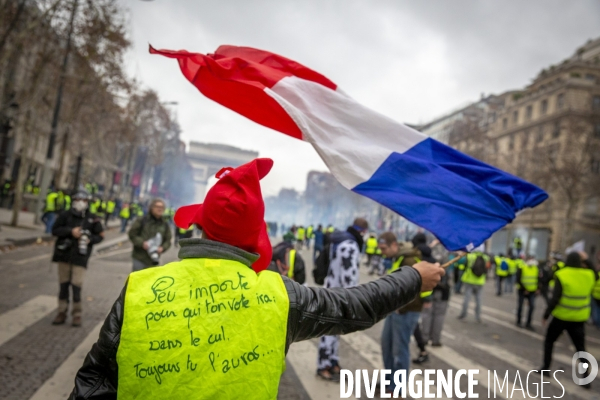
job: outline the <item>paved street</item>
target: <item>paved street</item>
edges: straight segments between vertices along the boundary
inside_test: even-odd
[[[130,248],[123,235],[112,230],[108,234],[105,242],[114,244],[91,259],[83,291],[85,302],[83,327],[77,329],[67,325],[55,327],[50,324],[55,313],[57,285],[56,267],[49,262],[51,247],[46,244],[27,246],[3,254],[0,261],[0,370],[0,399],[64,399],[72,386],[73,375],[96,339],[102,322],[122,287],[130,270]],[[443,337],[443,348],[430,348],[431,360],[421,368],[450,369],[469,369],[476,368],[480,370],[478,391],[480,398],[487,398],[487,370],[494,371],[503,378],[507,370],[511,386],[518,370],[524,384],[528,371],[541,365],[543,333],[540,323],[543,301],[539,299],[535,320],[536,333],[514,327],[515,294],[496,298],[490,281],[484,292],[483,324],[476,323],[472,314],[463,322],[456,319],[463,296],[452,296]],[[315,376],[316,364],[316,340],[293,344],[288,355],[288,367],[280,386],[280,399],[339,399],[339,385],[322,381]],[[383,322],[370,329],[342,337],[340,351],[341,365],[349,370],[382,368],[379,340]],[[568,339],[564,336],[557,345],[554,366],[565,371],[560,380],[566,390],[565,398],[600,399],[600,385],[596,382],[590,392],[574,385],[570,378],[571,372],[570,361],[574,351]],[[600,334],[594,328],[588,328],[587,347],[593,355],[600,359]],[[558,384],[546,384],[544,390],[544,396],[561,396],[562,390]],[[301,252],[307,262],[307,275],[310,279],[312,267],[308,250]],[[176,250],[170,249],[163,258],[164,263],[176,259]],[[376,278],[367,275],[365,267],[361,267],[361,282]],[[522,398],[524,393],[516,391],[511,398]],[[497,398],[507,398],[506,388],[503,395],[497,392]]]

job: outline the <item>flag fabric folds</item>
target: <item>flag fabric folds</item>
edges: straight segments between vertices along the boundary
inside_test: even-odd
[[[480,245],[496,231],[512,221],[518,212],[527,207],[534,207],[549,197],[543,190],[519,178],[470,157],[362,105],[347,95],[326,77],[296,62],[276,54],[248,47],[220,46],[214,54],[201,54],[184,51],[156,50],[151,47],[149,52],[177,59],[184,76],[207,97],[258,123],[290,136],[311,143],[337,180],[348,189],[372,199],[396,212],[416,224],[430,231],[450,250],[469,250]]]

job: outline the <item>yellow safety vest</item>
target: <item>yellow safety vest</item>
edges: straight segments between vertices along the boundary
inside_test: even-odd
[[[186,232],[193,231],[194,227],[194,225],[191,225],[188,229],[182,228],[178,228],[178,232],[181,234],[185,234]]]
[[[589,319],[591,312],[591,304],[590,306],[592,292],[596,283],[596,275],[594,271],[584,268],[575,268],[567,266],[558,270],[554,277],[560,281],[562,289],[562,295],[557,305],[552,312],[553,316],[563,321],[580,322],[584,322]]]
[[[294,279],[294,268],[296,256],[296,250],[292,249],[291,249],[288,254],[288,259],[289,267],[287,275],[289,279]]]
[[[111,201],[109,201],[108,200],[106,209],[107,213],[112,214],[114,211],[116,206],[115,202]]]
[[[217,259],[185,259],[162,267],[150,268],[129,275],[125,299],[123,323],[117,355],[119,385],[117,395],[118,399],[276,399],[281,375],[285,369],[285,349],[289,299],[281,276],[271,271],[263,271],[258,274],[238,261]]]
[[[500,277],[504,277],[508,276],[508,270],[502,270],[501,267],[503,261],[507,262],[505,261],[507,260],[503,257],[496,256],[495,258],[496,268],[496,275]]]
[[[65,198],[65,210],[70,210],[71,208],[71,197],[70,195],[66,195]]]
[[[372,237],[370,237],[367,239],[366,246],[366,251],[365,249],[366,254],[375,254],[378,246],[377,245],[377,239]]]
[[[303,228],[298,228],[297,231],[297,240],[299,240],[300,241],[305,239],[305,229]]]
[[[525,290],[529,292],[534,292],[537,290],[538,286],[539,270],[538,266],[534,265],[530,265],[524,264],[521,268],[521,282],[518,284]]]
[[[309,239],[313,237],[313,233],[314,229],[312,226],[309,226],[307,229],[307,238],[309,238]]]
[[[486,263],[489,261],[489,257],[487,255],[479,253],[468,253],[467,256],[467,263],[465,271],[462,276],[462,282],[468,284],[479,285],[481,286],[485,284],[486,280],[486,275],[485,273],[479,277],[475,276],[475,275],[472,271],[472,267],[474,263],[477,258],[480,254],[484,259]]]
[[[401,256],[393,263],[392,268],[386,273],[390,274],[401,268],[402,264],[403,259],[404,261],[404,256]],[[430,296],[433,292],[434,291],[427,291],[425,292],[421,292],[420,297],[422,298]],[[421,261],[416,257],[414,257],[416,261],[417,262]]]
[[[519,260],[508,259],[507,257],[507,261],[509,268],[509,275],[513,275],[516,274],[518,267],[519,264]]]
[[[331,227],[327,228],[327,233],[331,233],[335,231],[335,229],[332,225]]]
[[[130,211],[129,207],[125,207],[121,209],[119,216],[124,219],[129,219],[131,214],[130,215]]]
[[[57,201],[59,196],[57,192],[51,192],[47,195],[46,199],[45,212],[55,212],[57,209]]]

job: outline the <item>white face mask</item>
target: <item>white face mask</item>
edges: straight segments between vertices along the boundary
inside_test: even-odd
[[[88,207],[88,202],[84,200],[74,200],[72,204],[72,208],[78,212],[84,212]]]

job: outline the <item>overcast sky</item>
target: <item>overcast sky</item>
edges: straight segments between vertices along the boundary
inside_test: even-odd
[[[209,1],[193,0],[121,0],[129,15],[133,46],[126,59],[129,72],[146,86],[157,91],[164,101],[177,101],[176,111],[183,130],[182,140],[223,143],[259,152],[260,156],[274,158],[275,164],[272,173],[262,181],[264,195],[276,194],[282,186],[304,190],[308,170],[327,170],[311,145],[258,125],[206,98],[183,77],[175,60],[148,54],[148,43],[157,48],[205,53],[214,51],[221,44],[250,46],[274,52],[295,60],[325,75],[358,101],[401,122],[423,123],[479,98],[481,94],[498,93],[527,85],[540,70],[569,56],[588,39],[600,36],[600,1],[510,0],[435,1],[431,0],[360,1],[224,0]]]

